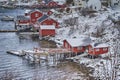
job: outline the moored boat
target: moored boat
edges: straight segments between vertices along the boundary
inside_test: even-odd
[[[6,52],[9,54],[12,54],[18,56],[25,56],[25,53],[21,51],[17,51],[11,50]]]
[[[3,16],[1,19],[1,21],[14,21],[14,17],[10,16]]]

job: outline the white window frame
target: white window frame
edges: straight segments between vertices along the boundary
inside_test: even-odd
[[[107,49],[108,48],[103,48],[103,51],[106,51]]]
[[[39,16],[37,12],[35,15],[35,17],[38,17]]]
[[[84,48],[80,46],[79,45],[78,50],[82,50]]]
[[[54,26],[56,26],[56,23],[53,23]]]
[[[66,43],[65,42],[65,47],[68,48],[68,44]]]

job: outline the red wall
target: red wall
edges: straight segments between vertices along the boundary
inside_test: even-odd
[[[77,47],[72,47],[65,39],[63,42],[63,47],[68,49],[69,50],[70,50],[75,53],[85,52],[86,47],[81,46],[81,49],[80,49]],[[67,45],[67,46],[66,47],[66,45]]]
[[[19,20],[18,23],[21,24],[25,24],[30,23],[30,20]]]
[[[92,48],[92,46],[89,46],[88,51],[89,54],[92,55],[97,55],[104,54],[108,52],[108,47],[100,48]],[[99,51],[97,51],[95,50],[99,49]],[[103,49],[107,48],[106,49],[106,50]],[[91,50],[92,49],[94,50]]]
[[[59,25],[58,27],[59,23],[52,19],[47,19],[45,20],[39,24],[42,25],[54,25],[55,22],[55,28],[59,28]]]
[[[50,30],[46,29],[48,30],[41,29],[43,30],[39,30],[40,37],[41,36],[46,36],[50,35],[51,36],[55,36],[56,32],[55,34],[55,30]]]
[[[33,23],[37,22],[38,18],[42,17],[43,14],[41,12],[37,11],[33,12],[32,12],[30,16],[31,19],[31,23]],[[37,17],[36,15],[37,13]]]

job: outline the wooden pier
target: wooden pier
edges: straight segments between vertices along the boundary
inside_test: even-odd
[[[48,63],[46,64],[52,64],[50,63],[55,64],[56,64],[61,61],[65,60],[67,58],[72,56],[72,52],[66,49],[60,48],[39,48],[41,49],[30,50],[26,50],[22,51],[24,52],[25,55],[26,53],[25,58],[26,59],[29,61],[31,61],[35,63],[42,63],[40,62],[44,60],[46,62]]]
[[[17,30],[0,30],[1,33],[10,32],[17,32]]]

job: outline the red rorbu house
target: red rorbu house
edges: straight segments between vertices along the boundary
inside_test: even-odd
[[[48,15],[44,15],[38,20],[40,26],[41,25],[54,25],[56,27],[54,28],[59,28],[59,23],[58,22],[51,18],[50,19]]]
[[[67,39],[63,41],[63,44],[64,48],[65,48],[72,51],[72,52],[77,54],[78,53],[82,53],[86,51],[84,50],[86,50],[88,45],[90,45],[91,41],[91,39],[89,38],[82,38],[78,39],[74,38],[75,39]]]
[[[30,17],[21,15],[19,15],[19,17],[18,15],[15,23],[15,27],[16,25],[18,29],[18,27],[21,28],[28,28],[30,24]]]
[[[93,43],[89,45],[88,49],[88,53],[91,55],[96,55],[97,56],[98,55],[107,53],[108,51],[109,46],[108,45],[104,43],[105,44],[101,43]]]
[[[40,37],[49,36],[55,36],[56,32],[55,31],[55,26],[53,25],[40,25],[39,33]]]
[[[26,11],[25,15],[28,16],[30,16],[30,20],[31,24],[33,24],[37,22],[37,20],[43,16],[43,13],[41,11],[37,10],[29,11],[30,10]]]

